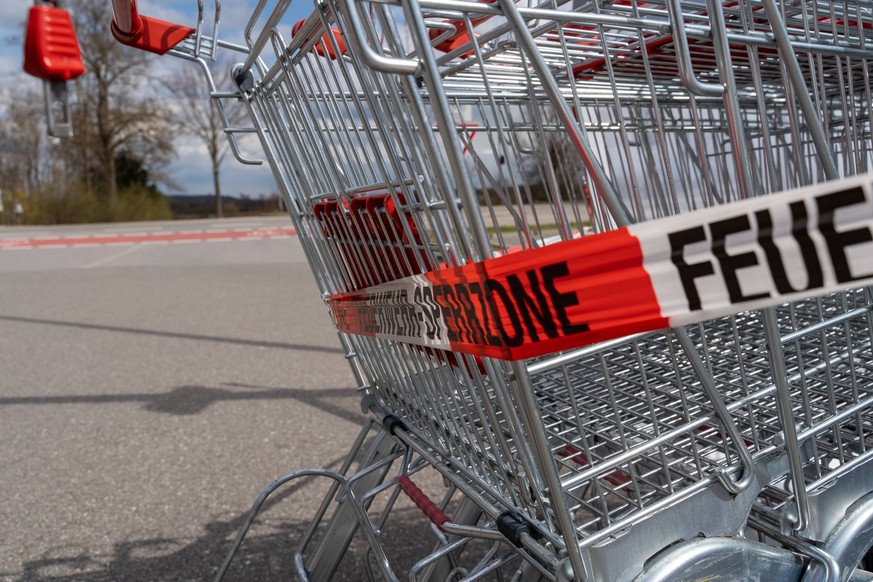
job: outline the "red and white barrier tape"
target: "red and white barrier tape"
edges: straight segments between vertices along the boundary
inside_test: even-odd
[[[512,360],[529,358],[638,333],[679,326],[873,282],[873,174],[683,214],[449,269],[436,270],[330,298],[329,304],[340,331],[470,354]]]

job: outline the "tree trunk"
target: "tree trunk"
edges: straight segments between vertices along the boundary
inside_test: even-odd
[[[117,199],[117,186],[116,181],[115,154],[111,126],[109,102],[109,90],[104,80],[98,76],[97,83],[97,119],[98,141],[100,149],[99,159],[102,167],[100,179],[103,183],[102,188],[110,213],[114,215]]]
[[[219,163],[213,158],[212,168],[214,188],[216,209],[216,214],[218,218],[222,218],[223,214],[221,198],[220,183],[220,179],[219,174],[220,170]]]

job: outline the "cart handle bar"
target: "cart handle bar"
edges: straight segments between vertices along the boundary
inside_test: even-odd
[[[142,50],[162,55],[177,45],[191,35],[195,33],[195,29],[138,14],[135,0],[112,0],[113,18],[111,25],[112,34],[120,43]]]
[[[123,34],[132,35],[141,29],[142,25],[141,17],[139,16],[136,4],[136,0],[112,0],[113,20],[118,30]]]

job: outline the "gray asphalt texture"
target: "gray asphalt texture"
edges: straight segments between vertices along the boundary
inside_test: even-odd
[[[363,424],[351,374],[297,239],[0,251],[0,580],[128,581],[207,580],[215,573],[253,501],[264,486],[286,471],[309,466],[337,466]],[[228,580],[273,580],[293,577],[292,549],[324,487],[306,482],[280,492],[250,534]],[[106,233],[107,226],[66,228],[0,228],[0,237]],[[115,232],[148,230],[149,225],[111,225]],[[153,229],[190,229],[192,224],[151,224]],[[262,221],[268,226],[291,226],[287,217]],[[218,223],[230,229],[253,222],[239,220]]]

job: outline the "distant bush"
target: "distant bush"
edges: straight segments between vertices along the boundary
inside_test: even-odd
[[[285,215],[278,193],[267,196],[251,197],[246,195],[222,197],[222,208],[224,217],[251,216],[260,216],[274,214]],[[173,195],[166,197],[176,219],[208,218],[215,218],[215,197],[211,195]]]
[[[231,201],[223,201],[222,206],[222,213],[224,217],[237,217],[241,216],[239,208],[235,202]]]
[[[24,201],[23,221],[30,224],[59,224],[100,222],[101,209],[99,201],[95,195],[83,189],[76,188],[58,192],[36,192]]]
[[[173,214],[165,197],[152,188],[144,187],[140,185],[132,185],[119,191],[116,207],[110,210],[106,221],[132,221],[169,220],[173,218]]]
[[[164,197],[152,189],[138,185],[132,185],[120,190],[115,204],[111,205],[83,188],[72,188],[64,192],[34,193],[24,204],[23,221],[30,224],[63,224],[126,221],[168,220],[173,218],[169,205]]]

